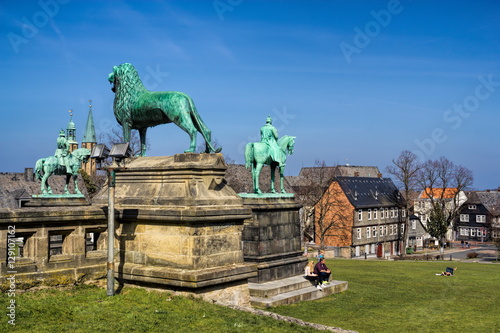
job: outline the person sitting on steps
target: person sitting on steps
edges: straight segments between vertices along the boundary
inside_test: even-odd
[[[319,289],[322,290],[322,286],[318,283],[318,275],[313,272],[314,270],[314,261],[310,260],[312,261],[309,261],[305,268],[305,270],[304,277],[308,280],[312,282],[314,282],[314,284],[318,290]]]
[[[328,282],[331,272],[328,268],[325,263],[325,259],[323,256],[315,266],[314,269],[314,273],[318,275],[318,282],[320,285],[329,284],[329,282]]]

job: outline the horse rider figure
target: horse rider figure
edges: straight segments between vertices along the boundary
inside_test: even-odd
[[[281,167],[282,165],[280,154],[280,148],[277,142],[278,138],[278,133],[276,129],[272,124],[272,119],[269,115],[266,120],[266,124],[260,129],[261,138],[261,142],[265,143],[269,148],[269,153],[272,161],[277,162]]]
[[[68,158],[70,145],[66,138],[64,130],[61,130],[57,139],[57,148],[55,152],[55,156],[58,160],[59,165],[66,168],[66,172],[70,172],[70,170]]]

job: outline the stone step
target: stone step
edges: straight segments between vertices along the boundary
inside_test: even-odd
[[[252,306],[264,308],[267,307],[292,304],[303,301],[318,299],[332,294],[342,292],[348,289],[348,281],[339,281],[333,280],[327,285],[323,285],[323,290],[319,290],[302,276],[298,276],[260,284],[249,283],[250,295],[250,302]]]
[[[248,283],[250,291],[250,296],[265,298],[271,297],[288,292],[305,288],[313,286],[312,282],[306,279],[301,275],[262,283]]]

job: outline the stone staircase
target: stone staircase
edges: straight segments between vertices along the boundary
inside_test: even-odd
[[[248,283],[250,294],[250,302],[252,306],[262,308],[296,303],[300,301],[304,301],[318,299],[336,293],[344,292],[348,289],[348,281],[340,281],[332,280],[328,285],[324,285],[322,290],[318,290],[310,281],[306,279],[301,275],[278,280],[262,283]]]

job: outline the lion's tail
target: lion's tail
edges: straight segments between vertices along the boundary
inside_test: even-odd
[[[191,117],[195,126],[199,132],[200,132],[204,139],[206,143],[207,147],[210,151],[206,151],[209,152],[213,152],[217,153],[221,151],[222,147],[216,149],[212,146],[211,139],[211,132],[210,130],[203,121],[199,115],[199,114],[194,103],[190,97],[188,97],[190,108],[191,113]]]

